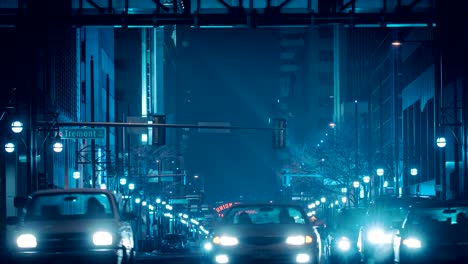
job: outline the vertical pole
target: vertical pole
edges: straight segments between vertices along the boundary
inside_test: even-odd
[[[94,99],[95,95],[94,88],[94,61],[93,56],[91,56],[90,65],[90,85],[91,113],[91,122],[95,122],[95,105]],[[91,154],[92,174],[92,188],[96,188],[96,173],[95,154],[96,148],[95,143],[95,139],[91,139]]]
[[[66,146],[64,146],[65,150],[64,168],[64,188],[67,189],[70,187],[69,184],[69,152]]]
[[[442,70],[443,72],[442,61],[442,43],[443,35],[439,26],[434,29],[434,85],[435,89],[434,98],[434,121],[433,126],[435,138],[433,140],[433,144],[435,144],[435,139],[439,137],[441,131],[440,127],[441,123],[441,117],[443,113],[443,77]],[[440,167],[442,157],[441,156],[441,151],[435,146],[434,157],[434,163],[432,167],[427,169],[431,169],[435,171],[435,177],[436,193],[441,200],[444,200],[444,196],[442,188],[442,177]]]
[[[446,163],[445,148],[441,148],[442,160],[442,180],[441,178],[442,184],[442,200],[446,200],[447,198],[447,194],[446,196],[447,190],[447,185],[446,168]]]
[[[110,189],[109,182],[109,176],[111,164],[111,160],[110,155],[111,154],[110,147],[110,128],[108,125],[106,128],[106,182],[108,189]],[[106,122],[109,123],[110,121],[110,79],[109,74],[107,74],[106,79]]]
[[[380,187],[380,196],[383,196],[384,192],[383,193],[384,183],[384,178],[385,174],[381,176],[379,176],[380,185],[379,183]]]
[[[356,100],[354,101],[355,107],[354,106],[355,135],[355,181],[359,181],[359,135],[358,108],[358,101]],[[358,206],[359,200],[358,202],[357,188],[354,188],[354,203],[355,207],[359,207]]]
[[[372,121],[372,89],[368,88],[369,93],[368,97],[367,112],[368,112],[367,119],[367,140],[368,146],[367,153],[367,157],[370,170],[369,177],[370,175],[370,181],[368,184],[368,203],[372,200],[373,196],[373,192],[375,192],[375,177],[373,172],[374,168],[372,155],[373,145]]]
[[[383,153],[383,143],[384,139],[383,137],[384,133],[383,126],[383,92],[382,81],[379,86],[379,152],[381,156],[380,157],[380,161],[381,163],[383,158],[384,160]],[[379,195],[382,196],[383,194],[383,179],[385,175],[379,176]]]
[[[400,145],[400,140],[399,136],[400,132],[399,117],[400,114],[399,109],[399,64],[399,47],[393,47],[394,52],[393,55],[394,59],[393,66],[393,99],[394,133],[394,166],[395,188],[394,192],[398,198],[400,194],[399,188],[400,186],[400,177],[399,173],[400,159],[399,151]],[[393,31],[394,39],[397,39],[397,31]]]
[[[454,121],[456,125],[453,129],[455,140],[453,141],[454,165],[454,172],[450,174],[449,181],[454,183],[452,187],[455,195],[456,196],[452,198],[459,199],[460,197],[460,180],[461,178],[459,164],[460,166],[460,125],[458,125],[459,121],[459,106],[458,106],[459,82],[455,81],[454,84],[453,100],[454,104]],[[454,177],[454,179],[451,178]]]
[[[359,180],[359,130],[358,111],[358,102],[359,101],[355,100],[355,107],[354,111],[355,119],[355,180]]]

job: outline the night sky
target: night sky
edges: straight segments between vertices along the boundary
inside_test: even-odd
[[[268,127],[268,118],[275,116],[275,105],[279,92],[279,37],[276,30],[210,29],[188,30],[182,32],[179,40],[182,45],[178,47],[177,82],[178,89],[189,89],[191,94],[190,103],[185,103],[179,110],[183,118],[182,122],[194,123],[199,122],[229,122],[234,126],[257,127]],[[186,156],[188,174],[198,174],[205,179],[206,199],[211,202],[240,200],[240,195],[247,199],[272,199],[275,191],[279,191],[275,172],[279,166],[275,151],[272,147],[272,135],[270,131],[255,131],[241,130],[233,131],[229,134],[199,133],[192,129]]]

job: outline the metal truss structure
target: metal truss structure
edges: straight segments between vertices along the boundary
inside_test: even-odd
[[[16,26],[26,23],[47,23],[55,25],[68,25],[76,27],[89,26],[142,27],[156,27],[166,25],[184,25],[196,27],[260,27],[283,26],[305,26],[335,24],[343,24],[361,27],[433,26],[436,21],[436,4],[440,0],[71,0],[67,1],[53,0],[37,0],[31,1],[23,0],[9,1],[8,5],[2,3],[8,0],[0,0],[0,26]]]

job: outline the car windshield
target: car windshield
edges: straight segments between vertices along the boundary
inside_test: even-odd
[[[224,223],[229,224],[253,224],[257,225],[262,224],[306,224],[306,218],[303,212],[299,208],[295,207],[283,206],[268,205],[266,206],[251,206],[239,207],[231,209],[224,218]]]
[[[387,225],[397,222],[402,222],[405,218],[409,210],[409,206],[414,203],[413,201],[401,199],[396,199],[394,200],[390,200],[380,201],[369,208],[369,218],[380,223]]]
[[[33,198],[30,205],[27,209],[26,218],[27,221],[39,221],[58,220],[84,218],[112,218],[113,216],[110,199],[106,194],[84,193],[66,193],[62,194],[56,194],[38,195]]]
[[[418,208],[409,218],[408,224],[415,226],[430,226],[434,228],[446,226],[451,226],[463,228],[468,228],[468,207],[456,207],[452,208],[442,207],[438,207],[436,208]]]

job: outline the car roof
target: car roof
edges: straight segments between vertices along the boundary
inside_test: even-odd
[[[372,203],[373,206],[378,207],[384,207],[403,206],[409,206],[413,204],[418,202],[431,201],[434,199],[430,197],[398,197],[392,196],[390,197],[379,197],[375,199]]]
[[[411,206],[411,208],[432,208],[445,207],[449,208],[454,207],[468,207],[468,202],[464,201],[442,201],[438,200],[440,201],[425,201],[416,203]]]
[[[32,194],[33,196],[37,195],[58,194],[67,194],[82,193],[107,194],[112,196],[115,194],[114,193],[106,189],[85,188],[73,188],[69,189],[55,189],[41,190],[36,192]]]
[[[297,204],[285,203],[242,203],[240,204],[235,204],[230,208],[234,208],[251,207],[262,207],[266,206],[283,207],[290,207],[301,208],[303,207]]]

